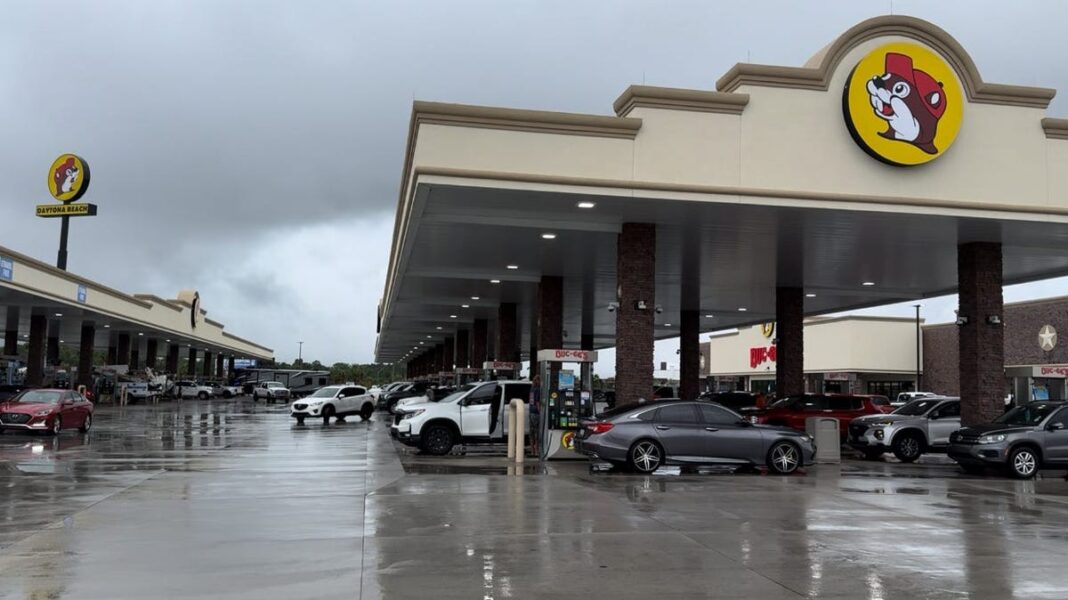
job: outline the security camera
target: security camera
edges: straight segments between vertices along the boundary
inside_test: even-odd
[[[967,316],[958,316],[956,320],[956,325],[961,326],[968,324],[969,320]]]
[[[644,300],[638,300],[635,304],[636,311],[637,310],[647,310],[647,305]]]
[[[661,314],[663,311],[663,309],[661,305],[656,305],[655,307],[655,311],[657,314]]]
[[[609,312],[615,312],[619,307],[619,303],[617,302],[612,302],[608,304],[607,308]]]

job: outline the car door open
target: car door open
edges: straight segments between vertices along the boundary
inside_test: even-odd
[[[465,398],[461,402],[461,434],[465,437],[485,437],[489,435],[492,403],[499,391],[499,386],[495,384],[486,384],[474,390]]]

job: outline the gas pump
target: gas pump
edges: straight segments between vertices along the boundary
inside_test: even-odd
[[[456,368],[454,380],[457,388],[458,388],[468,383],[481,381],[483,370],[478,368]]]
[[[593,365],[597,358],[597,351],[557,349],[539,351],[537,356],[539,377],[541,382],[540,433],[540,451],[542,460],[555,459],[586,459],[574,451],[574,436],[579,427],[580,420],[595,415],[592,388]],[[571,365],[579,367],[577,374],[574,369]]]
[[[484,380],[489,381],[518,379],[521,367],[521,363],[516,362],[496,361],[485,361],[483,365]]]

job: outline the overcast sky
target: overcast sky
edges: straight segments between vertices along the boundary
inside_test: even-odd
[[[210,317],[226,324],[227,330],[274,348],[279,359],[292,360],[302,339],[305,356],[326,361],[372,361],[376,304],[382,292],[412,99],[610,114],[612,101],[631,83],[708,89],[736,61],[797,65],[863,18],[891,12],[925,17],[946,29],[968,49],[987,81],[1068,89],[1067,2],[727,2],[423,1],[123,1],[65,2],[6,0],[0,28],[0,244],[53,263],[59,222],[33,217],[33,205],[50,201],[44,184],[49,163],[62,152],[80,153],[92,166],[92,185],[84,200],[100,205],[100,216],[72,221],[69,270],[131,293],[151,293],[172,299],[180,288],[198,288]],[[1065,280],[1009,288],[1008,301],[1063,293]],[[948,320],[957,301],[950,297],[924,303],[929,320]],[[1052,116],[1068,116],[1068,99],[1061,95],[1051,105]],[[658,359],[675,362],[673,342],[658,344]],[[912,314],[908,306],[866,312]]]

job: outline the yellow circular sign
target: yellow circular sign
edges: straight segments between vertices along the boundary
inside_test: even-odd
[[[855,141],[870,155],[889,164],[907,166],[923,164],[943,155],[955,140],[962,123],[964,99],[960,82],[952,67],[939,55],[926,47],[911,43],[890,43],[877,48],[860,60],[848,77],[843,96],[843,108],[847,125]]]
[[[570,450],[574,450],[574,441],[575,433],[572,431],[566,431],[561,437],[561,446],[566,449]]]
[[[53,162],[48,174],[47,186],[52,196],[63,203],[70,203],[80,198],[88,189],[90,177],[89,165],[80,157],[73,154],[63,154]]]
[[[766,338],[770,338],[774,335],[775,327],[775,322],[769,322],[761,324],[761,331],[762,335]]]

